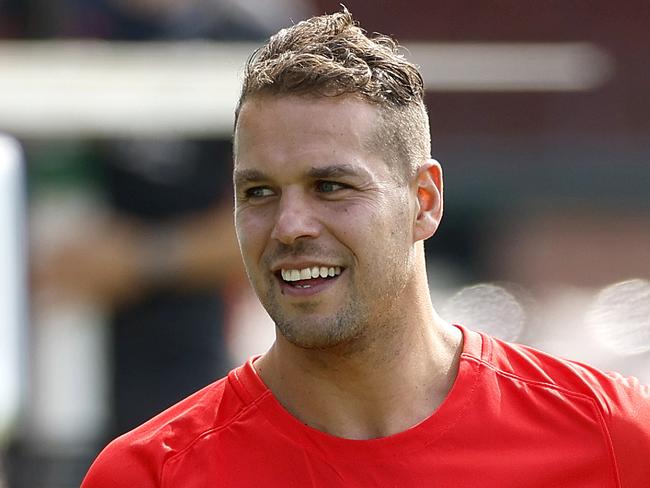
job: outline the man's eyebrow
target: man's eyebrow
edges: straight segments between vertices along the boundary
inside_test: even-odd
[[[368,171],[362,167],[350,164],[334,164],[329,166],[314,167],[310,168],[306,174],[309,178],[318,179],[337,178],[347,176],[355,177],[368,175]],[[240,169],[234,171],[233,180],[235,186],[269,180],[269,176],[265,173],[256,169]]]
[[[267,180],[268,178],[266,174],[258,170],[252,169],[242,169],[240,170],[235,170],[233,175],[233,179],[235,186],[243,184],[247,182],[257,182]]]
[[[369,174],[364,168],[350,164],[336,164],[332,165],[319,167],[313,167],[308,171],[307,175],[312,178],[317,179],[336,178],[346,176],[360,176]]]

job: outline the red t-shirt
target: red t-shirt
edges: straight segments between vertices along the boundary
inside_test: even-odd
[[[650,390],[636,380],[602,372],[574,362],[559,359],[527,347],[506,343],[463,328],[464,344],[458,375],[448,397],[430,417],[402,433],[374,440],[348,440],[332,436],[299,423],[278,402],[256,374],[251,361],[108,445],[94,462],[81,488],[104,488],[285,487],[499,487],[568,487],[650,487]]]

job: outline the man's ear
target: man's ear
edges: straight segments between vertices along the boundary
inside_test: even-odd
[[[442,169],[439,163],[433,159],[429,159],[419,167],[415,176],[415,182],[417,193],[417,212],[414,224],[414,241],[425,240],[433,235],[436,231],[442,218],[443,212],[443,180]]]

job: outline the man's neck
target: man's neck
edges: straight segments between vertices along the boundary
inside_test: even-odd
[[[431,309],[428,316],[419,317],[413,322],[402,323],[386,330],[399,331],[365,345],[353,353],[338,351],[306,350],[290,344],[280,336],[269,352],[254,363],[262,379],[283,406],[300,421],[317,429],[339,437],[354,439],[366,439],[389,436],[405,430],[430,416],[447,395],[456,376],[462,343],[461,331],[443,321]]]

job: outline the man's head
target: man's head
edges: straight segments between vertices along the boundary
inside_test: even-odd
[[[442,179],[440,165],[428,158],[429,133],[422,97],[422,81],[416,69],[395,53],[395,43],[384,38],[378,41],[367,38],[346,12],[308,20],[276,35],[249,63],[236,123],[234,172],[236,229],[247,273],[258,295],[286,342],[305,348],[322,349],[345,345],[357,347],[399,330],[394,324],[409,321],[409,315],[429,298],[422,242],[435,232],[442,214]]]
[[[250,57],[245,70],[242,91],[236,113],[237,118],[243,104],[249,99],[262,96],[295,95],[310,97],[333,97],[351,95],[379,108],[380,120],[368,144],[376,151],[385,155],[388,163],[394,167],[395,176],[407,179],[414,174],[418,166],[430,156],[430,134],[428,118],[423,100],[423,81],[417,68],[400,54],[398,44],[389,37],[378,35],[370,38],[355,24],[348,10],[339,13],[312,18],[280,31]]]

